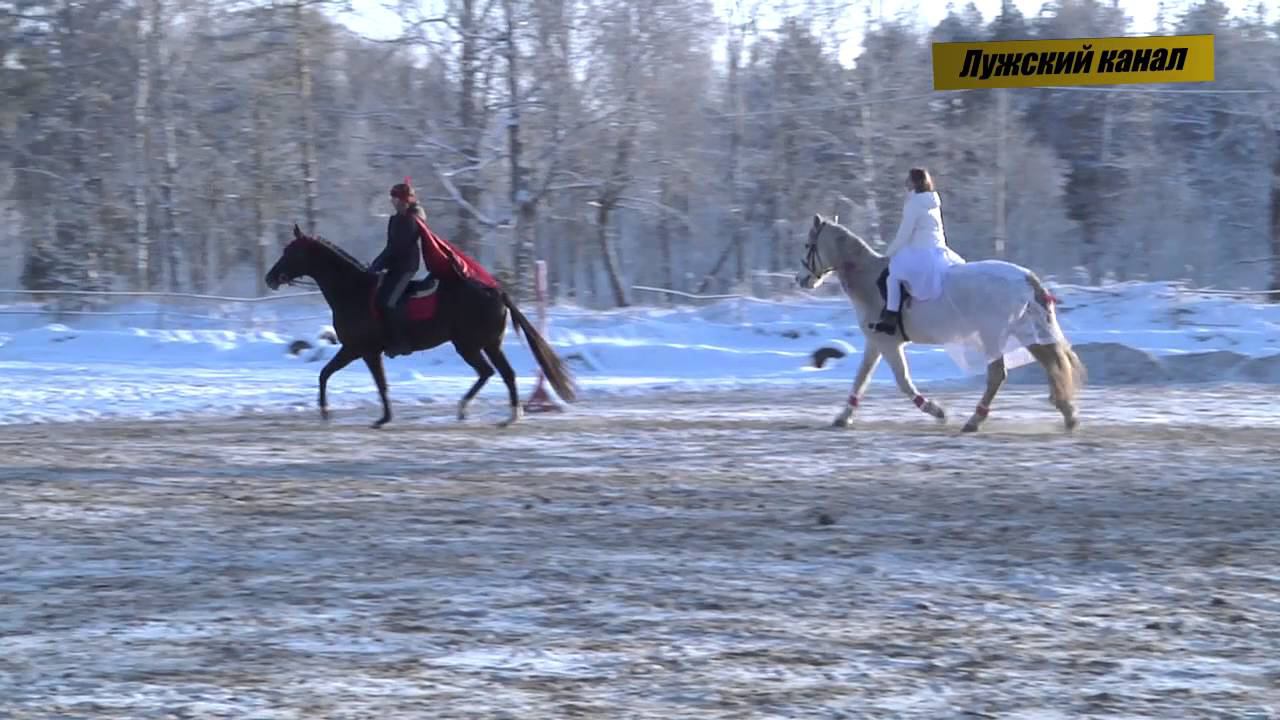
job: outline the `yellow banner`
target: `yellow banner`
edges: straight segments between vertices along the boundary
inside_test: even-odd
[[[954,90],[988,88],[1019,88],[1051,86],[1137,84],[1214,81],[1214,35],[1181,35],[982,42],[933,43],[932,56],[935,90]]]

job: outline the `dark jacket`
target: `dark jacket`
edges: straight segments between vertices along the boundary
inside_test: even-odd
[[[388,218],[386,246],[370,265],[370,269],[376,272],[385,269],[390,274],[406,273],[412,275],[420,269],[421,253],[419,241],[420,236],[415,215],[425,221],[425,212],[414,203],[405,214],[395,213]]]

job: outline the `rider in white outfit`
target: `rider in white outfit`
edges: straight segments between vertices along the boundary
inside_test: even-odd
[[[951,265],[962,264],[966,261],[947,246],[940,208],[940,200],[927,169],[912,168],[908,174],[906,199],[904,203],[902,222],[886,254],[890,257],[886,305],[879,321],[871,326],[874,330],[892,335],[897,333],[900,320],[901,298],[901,283],[905,283],[913,298],[920,301],[926,301],[940,296],[945,272]]]

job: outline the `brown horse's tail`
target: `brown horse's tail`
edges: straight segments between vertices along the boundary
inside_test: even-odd
[[[560,398],[569,403],[576,401],[576,388],[569,370],[536,328],[521,312],[508,295],[504,291],[502,300],[511,314],[514,327],[518,333],[522,331],[529,344],[532,354],[552,387]]]

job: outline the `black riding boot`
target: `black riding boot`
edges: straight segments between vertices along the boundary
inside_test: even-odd
[[[892,311],[885,308],[882,312],[879,320],[870,326],[873,330],[890,335],[896,335],[899,327],[900,315],[900,311]]]

